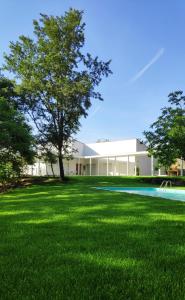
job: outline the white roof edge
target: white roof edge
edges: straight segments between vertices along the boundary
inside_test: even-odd
[[[134,156],[141,156],[150,154],[147,152],[149,151],[140,151],[136,152],[133,152],[123,153],[111,155],[97,155],[81,156],[76,156],[78,157],[73,156],[76,158],[82,158],[86,159],[91,158],[104,158],[119,157]]]
[[[104,143],[110,143],[119,142],[133,140],[140,140],[137,138],[124,138],[126,139],[112,140],[108,141],[96,142],[85,143],[85,145],[97,144]]]

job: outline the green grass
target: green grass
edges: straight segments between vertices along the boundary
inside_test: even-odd
[[[185,299],[185,203],[137,195],[96,190],[90,187],[102,185],[118,186],[142,186],[141,180],[134,178],[106,177],[73,177],[68,184],[53,183],[22,188],[0,195],[0,299],[38,299],[73,299],[78,300],[101,299],[110,300],[149,299],[181,300]]]

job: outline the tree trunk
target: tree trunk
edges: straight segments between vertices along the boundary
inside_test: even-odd
[[[65,175],[64,177],[64,172],[63,161],[61,148],[58,153],[59,161],[59,166],[60,174],[60,178],[63,182]]]
[[[55,176],[53,168],[53,164],[51,162],[50,166],[51,164],[51,168],[53,176],[54,178]]]

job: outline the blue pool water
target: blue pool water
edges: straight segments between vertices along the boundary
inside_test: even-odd
[[[106,190],[111,191],[128,193],[156,197],[161,197],[166,199],[184,201],[185,203],[185,190],[180,190],[169,188],[170,189],[158,188],[152,188],[142,187],[140,188],[136,187],[130,188],[132,187],[100,187],[102,188],[98,187],[95,189]]]

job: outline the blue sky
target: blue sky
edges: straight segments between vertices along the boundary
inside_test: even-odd
[[[77,138],[85,142],[95,141],[100,138],[115,140],[126,138],[142,138],[142,134],[157,117],[160,113],[160,108],[167,104],[167,95],[172,91],[178,89],[184,89],[185,85],[185,4],[185,0],[157,0],[153,1],[143,0],[92,0],[34,0],[30,1],[16,0],[1,1],[0,20],[0,66],[3,62],[3,53],[8,51],[9,41],[16,41],[21,34],[32,36],[32,19],[39,19],[39,13],[43,13],[55,15],[62,15],[70,6],[84,11],[84,20],[86,24],[86,50],[104,60],[112,59],[111,68],[114,74],[103,81],[99,89],[105,101],[101,102],[94,100],[88,118],[82,121],[82,126]]]

